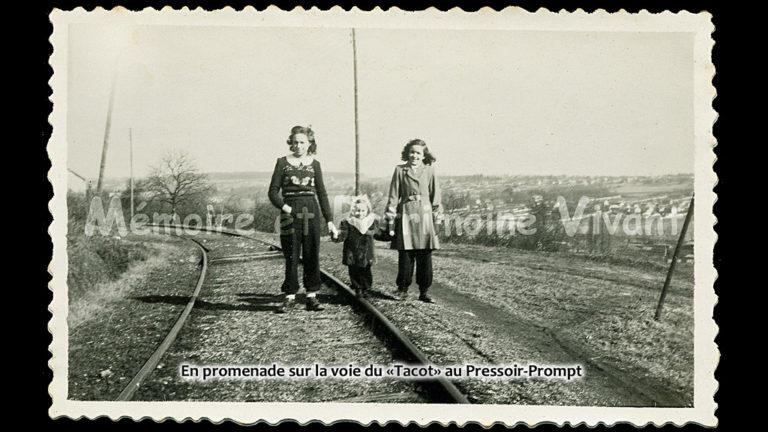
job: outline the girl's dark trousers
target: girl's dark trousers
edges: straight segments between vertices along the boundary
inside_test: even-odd
[[[398,250],[398,274],[396,279],[396,283],[399,289],[405,291],[411,285],[413,276],[414,262],[416,269],[416,281],[419,288],[420,292],[425,294],[432,283],[433,273],[431,255],[432,249],[420,249],[418,250]]]
[[[321,284],[319,264],[320,227],[323,217],[314,196],[288,198],[284,200],[292,209],[292,216],[281,212],[280,237],[281,245],[285,259],[285,279],[280,290],[286,294],[294,294],[299,290],[298,275],[298,268],[301,256],[303,264],[303,284],[308,292],[315,292],[320,290]]]
[[[371,269],[371,266],[362,267],[353,265],[349,265],[348,267],[351,284],[353,289],[367,290],[371,288],[373,280]]]

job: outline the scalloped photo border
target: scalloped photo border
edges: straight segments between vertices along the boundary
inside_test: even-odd
[[[669,12],[654,14],[644,11],[637,13],[596,11],[554,12],[543,9],[533,12],[510,6],[498,12],[488,7],[469,13],[457,8],[442,12],[436,9],[414,12],[397,9],[364,11],[356,8],[346,11],[337,6],[328,10],[294,8],[291,12],[270,6],[261,12],[249,6],[239,11],[229,8],[213,11],[165,8],[158,10],[149,8],[136,12],[119,7],[111,10],[78,8],[71,11],[53,10],[49,16],[54,28],[49,40],[54,50],[49,60],[53,71],[50,81],[53,109],[49,119],[53,129],[47,149],[51,164],[49,177],[54,193],[49,205],[53,221],[48,230],[53,244],[53,258],[48,269],[52,276],[49,286],[53,293],[49,330],[52,334],[50,367],[54,375],[48,390],[53,401],[48,414],[53,418],[123,418],[185,421],[206,419],[215,423],[229,420],[245,424],[264,422],[272,424],[291,419],[302,424],[315,421],[329,424],[339,421],[354,421],[363,424],[396,422],[404,425],[413,422],[423,426],[435,422],[445,425],[454,422],[459,425],[473,423],[489,426],[500,422],[506,425],[547,423],[578,425],[630,423],[636,426],[691,423],[709,426],[717,425],[715,395],[718,385],[714,375],[720,354],[714,340],[719,330],[712,314],[717,301],[714,284],[717,274],[713,264],[716,219],[712,211],[716,198],[713,188],[716,184],[713,126],[717,116],[711,104],[717,93],[712,83],[715,71],[711,56],[714,43],[712,17],[709,13]],[[214,26],[239,26],[356,28],[482,29],[528,31],[586,31],[691,32],[694,40],[694,185],[696,217],[694,221],[694,389],[693,408],[490,405],[308,403],[142,402],[78,401],[68,400],[67,253],[66,239],[68,54],[68,25],[98,23],[104,24]]]

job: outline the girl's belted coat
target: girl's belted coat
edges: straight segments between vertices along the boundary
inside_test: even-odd
[[[433,249],[440,249],[435,224],[435,218],[442,215],[441,194],[432,165],[425,165],[419,170],[415,170],[407,164],[396,166],[390,186],[386,211],[386,215],[390,229],[394,229],[395,234],[390,247],[398,250]]]

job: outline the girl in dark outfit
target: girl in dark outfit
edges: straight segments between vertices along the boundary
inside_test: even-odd
[[[373,282],[371,267],[376,261],[374,253],[374,239],[384,240],[388,237],[381,231],[379,222],[371,211],[371,203],[366,195],[355,197],[351,208],[349,217],[341,221],[339,228],[339,236],[333,239],[338,242],[344,241],[342,263],[347,266],[352,287],[359,298],[365,297]]]
[[[338,233],[332,221],[331,212],[323,180],[320,163],[311,156],[316,153],[317,147],[312,129],[308,127],[294,126],[287,141],[292,153],[278,159],[272,177],[268,192],[269,199],[273,205],[282,211],[280,221],[281,230],[280,239],[285,259],[285,279],[281,288],[286,297],[277,312],[286,313],[295,303],[295,296],[299,288],[298,277],[299,257],[303,257],[303,283],[307,293],[306,310],[319,311],[324,309],[315,297],[321,286],[319,266],[320,212],[326,221],[332,236],[336,237]]]

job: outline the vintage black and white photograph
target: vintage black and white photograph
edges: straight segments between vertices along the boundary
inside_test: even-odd
[[[274,8],[263,11],[54,11],[51,143],[53,272],[52,416],[86,416],[231,419],[247,423],[288,419],[309,420],[505,422],[658,422],[714,424],[717,352],[714,342],[713,174],[711,24],[709,14],[503,12],[284,11]]]

